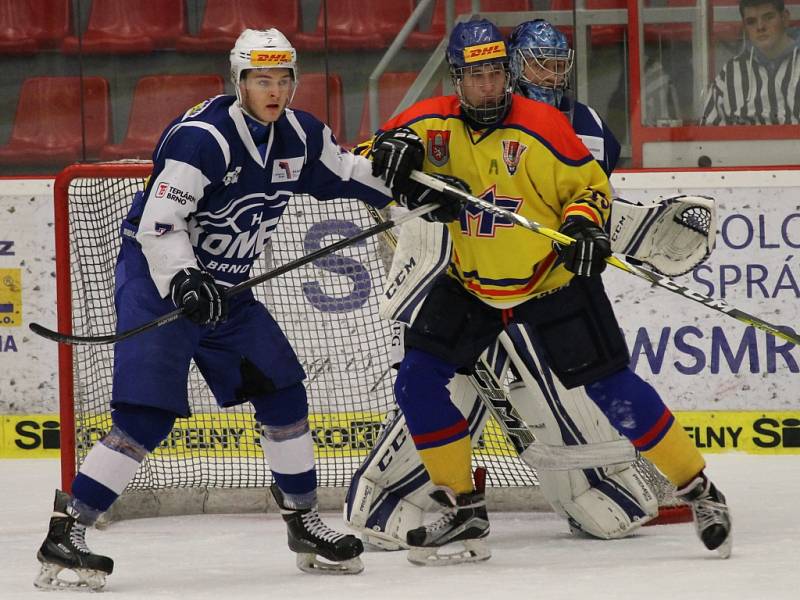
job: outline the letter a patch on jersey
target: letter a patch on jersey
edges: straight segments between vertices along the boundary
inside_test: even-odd
[[[503,152],[503,160],[510,175],[514,176],[522,156],[528,147],[517,140],[502,140]]]
[[[450,131],[436,130],[427,130],[427,152],[429,161],[434,165],[440,167],[445,165],[449,159],[449,145]]]

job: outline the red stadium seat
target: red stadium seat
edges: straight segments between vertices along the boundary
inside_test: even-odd
[[[183,0],[137,0],[133,2],[126,0],[92,0],[87,29],[81,37],[70,36],[65,39],[61,50],[67,53],[117,54],[148,53],[157,49],[174,47],[178,37],[186,33],[185,9]]]
[[[427,49],[435,47],[445,37],[446,27],[445,0],[436,0],[431,21],[431,28],[427,31],[413,31],[409,36],[405,45],[410,48]],[[528,0],[481,0],[480,5],[481,12],[499,12],[526,11],[530,9]],[[455,4],[454,15],[470,13],[472,8],[471,0],[456,0]]]
[[[197,34],[193,36],[185,35],[178,38],[176,45],[178,50],[192,52],[210,52],[229,51],[240,33],[246,28],[263,29],[276,27],[292,41],[300,26],[300,8],[297,0],[287,0],[271,3],[260,0],[207,0],[202,23]]]
[[[16,0],[0,0],[0,54],[30,54],[40,50],[58,47],[70,31],[70,0],[30,0],[23,2]]]
[[[103,160],[116,160],[126,158],[149,158],[164,128],[174,119],[203,100],[223,93],[224,87],[223,79],[218,75],[163,75],[142,77],[137,83],[134,92],[130,117],[126,136],[120,144],[109,145],[102,149],[99,156]]]
[[[591,46],[605,46],[621,44],[626,36],[626,25],[620,24],[618,25],[593,25],[589,27],[590,41]],[[591,10],[627,9],[627,0],[586,0],[586,9]],[[552,0],[551,9],[556,10],[572,11],[576,0]],[[558,26],[566,35],[574,48],[574,28],[570,26]]]
[[[381,126],[393,113],[418,75],[418,72],[386,72],[380,76],[378,85],[379,117],[378,122]],[[369,94],[367,90],[364,100],[361,120],[356,144],[372,137],[373,133],[370,123]],[[441,85],[434,92],[435,96],[441,93]]]
[[[390,2],[377,2],[373,0],[337,0],[333,2],[327,2],[320,10],[316,30],[309,33],[299,32],[292,40],[299,50],[321,51],[325,48],[326,34],[328,48],[341,50],[380,49],[387,47],[409,17],[414,7],[414,0],[394,0]],[[327,4],[327,33],[325,30],[326,16],[324,8]]]
[[[303,110],[312,114],[324,123],[328,124],[339,142],[343,139],[344,127],[344,111],[343,88],[341,78],[338,74],[328,74],[327,81],[324,73],[301,73],[299,84],[290,108]]]
[[[64,164],[86,158],[95,158],[101,147],[108,143],[110,135],[109,85],[106,79],[98,77],[33,77],[25,80],[22,85],[9,143],[0,148],[0,164],[51,165]]]

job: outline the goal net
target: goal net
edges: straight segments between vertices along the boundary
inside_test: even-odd
[[[379,237],[372,237],[254,288],[255,296],[265,303],[287,335],[307,373],[310,425],[314,442],[322,508],[341,508],[346,487],[377,439],[388,416],[397,410],[392,391],[394,375],[389,366],[390,326],[377,315],[383,279],[391,258],[391,246]],[[189,375],[190,418],[178,419],[170,435],[143,463],[121,498],[114,505],[110,518],[205,512],[241,512],[267,510],[271,476],[259,443],[259,431],[249,403],[220,411],[194,364]],[[127,162],[75,165],[59,174],[55,187],[59,331],[85,335],[102,335],[115,332],[114,267],[120,241],[120,226],[135,193],[142,189],[152,164]],[[60,405],[62,425],[62,485],[67,490],[86,453],[111,427],[110,410],[113,364],[113,345],[60,346]],[[270,243],[251,273],[253,277],[375,224],[363,204],[349,200],[318,202],[307,196],[293,197]],[[490,419],[475,450],[474,465],[487,468],[489,492],[505,507],[526,510],[547,507],[538,491],[536,473],[521,461],[494,421]]]

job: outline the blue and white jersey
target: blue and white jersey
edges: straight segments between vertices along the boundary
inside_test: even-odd
[[[582,103],[571,100],[565,96],[561,101],[559,108],[568,116],[575,132],[603,169],[608,177],[612,174],[620,155],[620,144],[606,124],[592,108]]]
[[[392,201],[390,191],[379,178],[372,177],[370,160],[345,151],[337,145],[329,128],[309,113],[289,109],[273,124],[265,126],[244,115],[234,96],[223,95],[207,100],[191,109],[167,127],[153,154],[154,169],[145,190],[135,198],[126,222],[129,232],[132,228],[147,260],[151,276],[161,296],[166,297],[171,279],[180,269],[199,266],[213,275],[219,285],[229,287],[247,279],[253,263],[265,247],[289,202],[295,194],[309,194],[320,200],[355,198],[380,208]]]

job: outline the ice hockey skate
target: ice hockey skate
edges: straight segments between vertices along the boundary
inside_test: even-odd
[[[296,564],[301,571],[316,574],[357,574],[363,571],[363,564],[359,557],[363,550],[363,543],[354,536],[340,533],[330,528],[322,522],[316,507],[308,509],[296,509],[287,508],[282,493],[277,484],[273,483],[270,489],[281,511],[283,518],[287,525],[289,548],[297,554]]]
[[[724,495],[701,473],[685,486],[676,491],[676,496],[686,501],[692,509],[696,531],[704,545],[710,550],[716,550],[721,558],[726,559],[730,557],[732,548],[731,517]]]
[[[68,513],[69,494],[56,489],[53,515],[50,520],[48,534],[37,554],[37,558],[42,564],[40,572],[34,582],[35,587],[46,589],[82,589],[96,591],[102,589],[106,581],[106,576],[113,572],[113,560],[108,557],[95,554],[87,547],[85,540],[86,526],[78,522],[76,517]],[[74,578],[66,579],[59,576],[65,569],[74,573]]]
[[[491,553],[484,539],[489,533],[489,524],[485,501],[485,470],[480,468],[475,471],[475,491],[464,494],[455,495],[449,487],[437,486],[429,496],[445,508],[442,517],[430,524],[411,530],[407,533],[407,542],[409,546],[408,560],[413,564],[424,566],[436,566],[480,561],[490,559]],[[451,544],[456,544],[451,551],[447,547]]]

